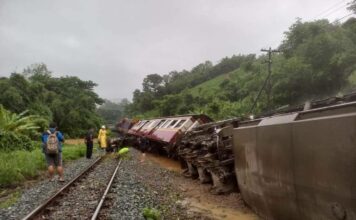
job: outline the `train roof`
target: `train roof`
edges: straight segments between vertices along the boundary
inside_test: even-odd
[[[255,118],[258,119],[256,118],[272,117],[278,115],[288,114],[291,113],[307,111],[328,107],[335,105],[354,102],[356,101],[356,92],[352,92],[341,96],[335,96],[322,99],[310,100],[312,101],[305,102],[301,104],[293,106],[286,105],[276,109],[262,113]]]
[[[159,119],[174,118],[188,117],[192,117],[196,119],[199,118],[200,118],[207,122],[212,122],[213,120],[208,116],[204,114],[188,114],[184,115],[180,115],[172,116],[167,116],[155,118],[145,119],[140,120],[140,121],[147,120],[155,120]]]

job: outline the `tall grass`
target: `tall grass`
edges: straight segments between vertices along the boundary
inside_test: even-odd
[[[46,169],[46,164],[45,160],[44,155],[40,149],[36,149],[32,151],[17,150],[17,151],[6,152],[0,151],[0,188],[18,185],[22,182],[27,179],[32,179],[38,176],[41,172]],[[64,162],[82,157],[85,155],[85,144],[75,145],[70,145],[66,144],[63,146],[63,150],[62,157]]]

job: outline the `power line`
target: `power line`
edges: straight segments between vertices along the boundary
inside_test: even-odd
[[[345,18],[350,16],[354,14],[353,12],[351,13],[346,15],[341,18],[338,19],[333,22],[334,24],[344,19]]]
[[[327,9],[323,11],[317,15],[316,15],[314,19],[318,18],[319,17],[325,13],[327,13],[331,10],[337,6],[341,3],[343,3],[348,0],[342,0],[338,2]]]
[[[325,15],[322,17],[326,17],[332,14],[337,11],[340,11],[338,10],[343,9],[347,7],[347,4],[344,5],[340,6],[342,7],[339,7]]]

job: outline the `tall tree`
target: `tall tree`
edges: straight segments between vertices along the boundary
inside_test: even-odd
[[[143,92],[149,92],[157,94],[162,87],[163,85],[163,77],[158,74],[148,74],[144,79],[142,84],[143,88]]]
[[[356,0],[354,0],[350,2],[349,1],[347,9],[351,11],[355,14],[356,14]]]

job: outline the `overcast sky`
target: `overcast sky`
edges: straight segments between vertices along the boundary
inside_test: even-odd
[[[110,99],[131,98],[134,89],[139,88],[145,75],[154,73],[165,74],[173,70],[189,69],[206,60],[216,63],[223,57],[235,54],[259,53],[260,48],[277,47],[283,38],[283,34],[298,17],[305,21],[326,17],[332,21],[350,13],[346,11],[347,0],[244,0],[105,0],[50,0],[0,0],[0,76],[6,76],[15,71],[20,72],[29,64],[44,62],[55,76],[74,75],[84,80],[92,80],[100,85],[95,89],[101,97]]]

